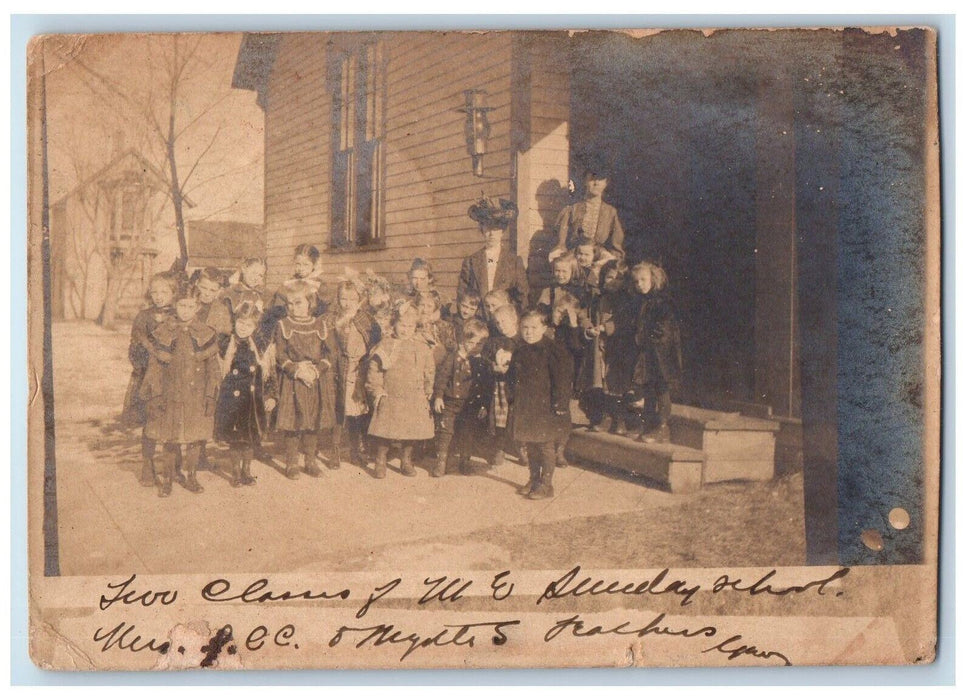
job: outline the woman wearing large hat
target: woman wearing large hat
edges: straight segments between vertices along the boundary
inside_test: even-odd
[[[526,271],[522,259],[511,250],[505,234],[517,213],[517,207],[512,201],[504,199],[481,198],[468,209],[468,216],[478,223],[485,246],[463,260],[458,289],[460,295],[470,289],[481,297],[494,290],[506,290],[517,306],[525,306],[528,301],[529,288]]]

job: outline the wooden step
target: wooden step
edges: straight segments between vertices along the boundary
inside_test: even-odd
[[[628,438],[603,432],[593,432],[583,429],[577,429],[571,434],[567,447],[568,454],[574,460],[624,469],[652,480],[664,486],[674,493],[683,493],[697,490],[701,487],[704,464],[704,454],[698,450],[675,444],[652,444],[638,442]]]
[[[710,483],[733,480],[769,480],[775,475],[776,436],[781,426],[778,421],[748,416],[735,412],[726,412],[681,405],[674,405],[669,423],[672,443],[699,450],[705,455],[702,483]]]

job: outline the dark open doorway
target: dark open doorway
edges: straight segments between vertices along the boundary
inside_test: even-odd
[[[665,267],[681,321],[685,364],[685,389],[680,401],[698,405],[719,405],[727,401],[753,402],[755,398],[756,222],[756,140],[757,81],[744,70],[720,70],[729,59],[730,47],[681,34],[653,37],[641,42],[620,34],[589,35],[574,44],[571,139],[574,181],[579,183],[585,163],[593,162],[610,171],[606,199],[617,208],[627,233],[627,253],[631,262],[649,258]]]

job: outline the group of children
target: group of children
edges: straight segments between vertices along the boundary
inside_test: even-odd
[[[399,449],[401,474],[415,476],[414,460],[432,459],[431,476],[474,472],[473,456],[499,466],[507,455],[529,467],[530,479],[519,492],[533,500],[553,497],[553,470],[567,465],[563,450],[572,427],[570,400],[577,397],[595,432],[610,418],[612,432],[625,435],[630,424],[642,441],[667,441],[671,399],[680,377],[680,339],[663,269],[647,262],[626,269],[622,260],[589,243],[553,259],[553,282],[528,309],[514,303],[505,289],[482,295],[463,288],[453,304],[443,305],[428,261],[413,260],[406,289],[396,289],[377,274],[347,272],[335,287],[332,300],[317,268],[319,253],[312,245],[295,249],[293,277],[272,294],[265,289],[266,264],[260,259],[245,260],[230,284],[223,284],[220,271],[204,268],[190,278],[167,272],[153,276],[148,291],[149,306],[134,319],[129,355],[133,368],[124,408],[126,422],[143,426],[141,483],[169,496],[173,481],[198,494],[197,470],[211,469],[205,443],[214,440],[230,446],[232,486],[253,485],[252,460],[268,461],[264,442],[271,436],[281,449],[286,477],[320,476],[319,437],[329,437],[327,468],[338,469],[343,460],[371,469],[374,478],[385,478],[391,448]],[[158,444],[168,454],[158,460]]]

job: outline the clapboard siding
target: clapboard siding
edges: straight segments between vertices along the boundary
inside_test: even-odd
[[[280,45],[270,80],[266,112],[265,207],[269,285],[276,285],[291,275],[291,252],[296,245],[305,242],[319,243],[323,231],[327,230],[328,208],[329,131],[328,116],[329,99],[325,89],[325,39],[321,35],[287,34]]]
[[[452,297],[462,260],[481,246],[477,227],[465,212],[483,190],[488,196],[510,196],[512,184],[511,109],[512,38],[507,33],[392,33],[384,35],[387,56],[385,131],[385,248],[377,251],[326,251],[329,242],[330,136],[330,100],[325,82],[325,36],[287,33],[280,42],[269,86],[266,114],[265,217],[268,242],[269,284],[277,285],[291,274],[291,250],[300,243],[311,243],[323,250],[320,266],[326,274],[340,275],[345,267],[370,268],[401,285],[413,257],[431,259],[441,292]],[[474,178],[464,136],[465,116],[457,110],[463,106],[466,89],[487,90],[491,132],[484,164],[487,178]]]
[[[518,159],[517,198],[520,213],[517,226],[517,250],[526,258],[532,290],[549,283],[550,271],[547,256],[555,240],[554,226],[558,213],[569,200],[567,189],[570,158],[569,123],[570,113],[570,69],[565,52],[560,52],[553,39],[534,35],[519,37],[514,49],[523,55],[527,70],[517,81],[518,99],[526,104],[521,117],[521,129],[525,133],[527,147]]]

